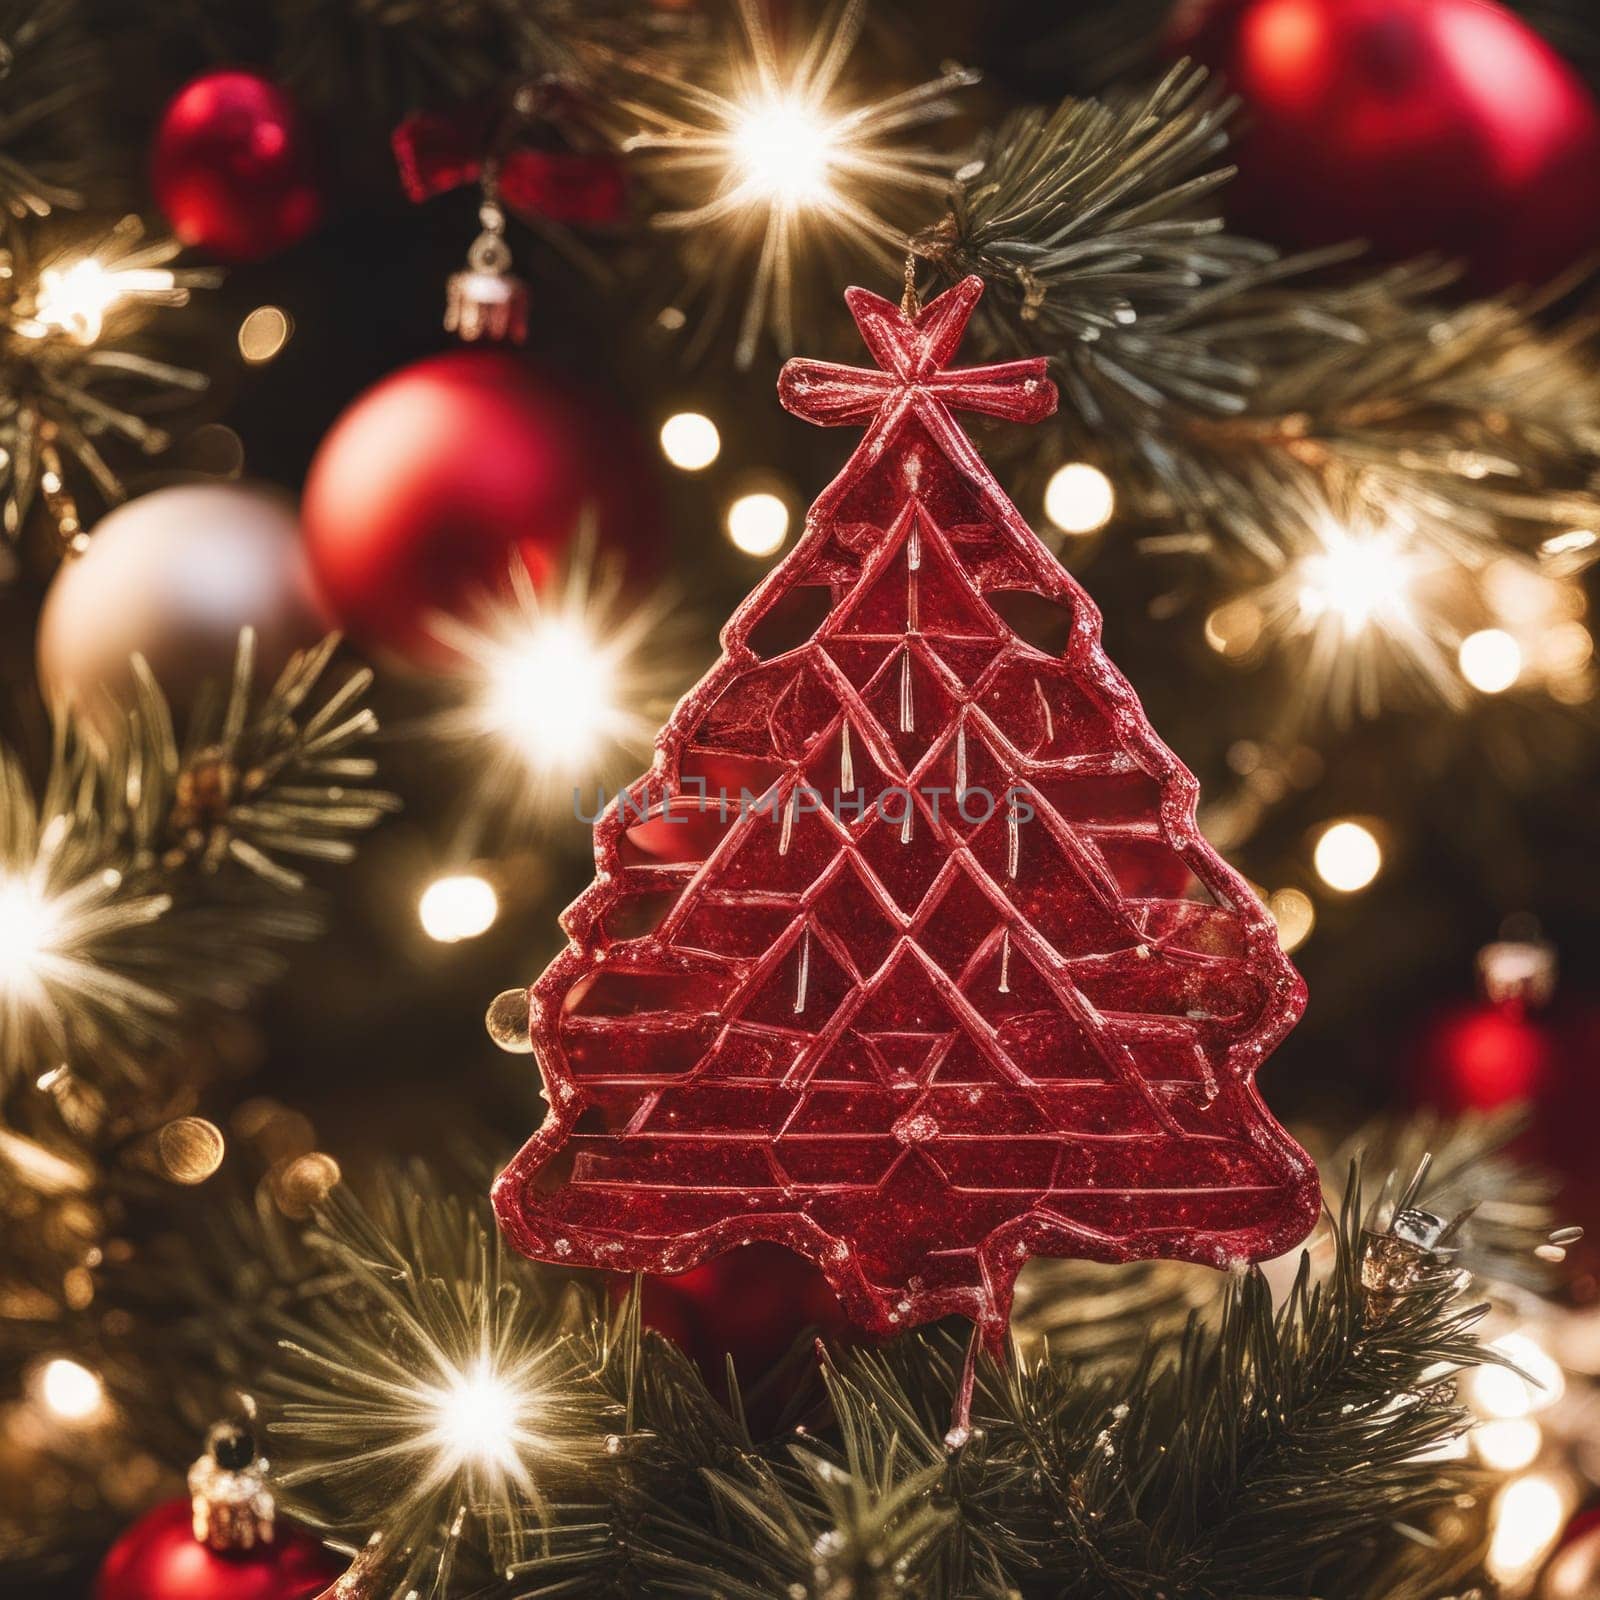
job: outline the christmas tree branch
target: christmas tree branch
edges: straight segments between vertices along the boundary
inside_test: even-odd
[[[375,764],[359,750],[377,728],[372,712],[360,704],[371,674],[361,670],[318,698],[337,640],[295,655],[259,702],[253,697],[254,637],[249,629],[241,635],[231,686],[199,704],[180,745],[164,697],[143,661],[136,662],[137,698],[121,734],[106,751],[67,720],[60,725],[49,779],[36,803],[17,758],[0,755],[0,872],[15,948],[4,993],[1,1063],[9,1078],[36,1076],[59,1065],[101,1082],[139,1074],[143,1061],[175,1038],[180,1020],[196,1006],[235,1006],[279,968],[278,944],[314,933],[318,919],[300,900],[305,882],[293,858],[344,861],[354,853],[353,839],[395,808],[393,798],[369,786]]]
[[[1336,507],[1377,527],[1399,526],[1452,560],[1475,566],[1497,549],[1536,554],[1544,539],[1564,529],[1600,527],[1600,507],[1588,483],[1600,453],[1600,387],[1593,379],[1594,322],[1584,318],[1548,333],[1513,298],[1444,309],[1433,298],[1451,275],[1425,266],[1397,269],[1307,297],[1345,331],[1333,340],[1315,332],[1262,345],[1252,337],[1238,347],[1259,374],[1246,411],[1236,419],[1184,418],[1174,447],[1164,453],[1147,437],[1141,476],[1146,492],[1168,495],[1190,529],[1211,531],[1209,542],[1274,567],[1320,538],[1298,506]]]
[[[369,786],[374,765],[359,751],[376,726],[360,702],[370,675],[356,672],[331,692],[322,688],[335,640],[296,655],[262,697],[252,693],[253,643],[244,635],[228,692],[200,699],[180,745],[164,699],[141,661],[135,705],[107,750],[69,719],[59,725],[51,773],[37,801],[15,756],[0,751],[0,1047],[0,1206],[12,1223],[0,1259],[0,1315],[6,1323],[0,1392],[14,1391],[35,1362],[59,1350],[77,1313],[100,1330],[96,1270],[124,1260],[131,1217],[180,1205],[181,1191],[210,1177],[224,1157],[224,1135],[200,1113],[202,1086],[236,1050],[219,1009],[236,1005],[277,970],[281,942],[314,934],[319,923],[292,858],[345,860],[360,833],[393,808],[389,797]],[[225,1228],[218,1213],[216,1238],[180,1256],[199,1273],[177,1298],[193,1304],[218,1352],[241,1350],[241,1329],[261,1313],[265,1266],[283,1263],[287,1248],[259,1213]],[[173,1402],[193,1368],[180,1363],[143,1414],[145,1440],[190,1443],[206,1419]],[[26,1528],[49,1484],[28,1472],[14,1485],[0,1468],[0,1546],[9,1546],[13,1520]],[[130,1357],[146,1381],[174,1340],[164,1306],[158,1339]],[[210,1283],[204,1268],[230,1258],[247,1261],[249,1284],[220,1271]],[[118,1348],[93,1354],[108,1383],[120,1382]]]
[[[87,490],[108,505],[124,497],[116,462],[127,455],[154,455],[168,447],[169,433],[155,420],[208,387],[205,375],[148,354],[143,334],[156,308],[187,305],[191,289],[219,282],[214,270],[170,267],[180,248],[173,240],[147,240],[137,216],[93,223],[13,218],[0,234],[0,445],[0,513],[5,534],[17,538],[41,499],[64,548],[79,549],[84,536],[77,498]]]
[[[1069,98],[1052,110],[1023,109],[1003,121],[980,156],[952,184],[950,215],[912,240],[912,250],[950,280],[976,272],[992,286],[974,324],[1005,354],[1050,354],[1067,398],[1090,426],[1100,426],[1127,412],[1178,401],[1212,415],[1243,411],[1255,374],[1247,364],[1211,349],[1216,333],[1233,315],[1237,299],[1284,270],[1272,246],[1226,233],[1209,199],[1232,174],[1221,162],[1234,103],[1200,68],[1176,67],[1147,94],[1117,105]]]
[[[596,1368],[594,1298],[506,1251],[481,1201],[445,1192],[420,1165],[380,1183],[369,1207],[336,1189],[307,1240],[329,1291],[300,1301],[283,1325],[282,1356],[262,1386],[288,1466],[279,1481],[304,1515],[364,1546],[370,1531],[378,1536],[354,1590],[362,1596],[456,1593],[489,1581],[535,1556],[563,1567],[588,1548],[594,1524],[583,1494],[606,1459],[604,1422],[612,1411]]]
[[[411,1165],[380,1174],[358,1205],[325,1155],[275,1169],[253,1194],[167,1213],[168,1245],[104,1269],[82,1356],[107,1378],[121,1416],[180,1465],[231,1384],[259,1397],[292,1509],[357,1549],[378,1533],[351,1595],[506,1600],[720,1594],[765,1600],[917,1592],[977,1597],[1299,1593],[1311,1575],[1326,1596],[1436,1595],[1471,1578],[1492,1479],[1467,1463],[1435,1454],[1465,1428],[1450,1374],[1483,1359],[1464,1261],[1484,1269],[1549,1227],[1537,1177],[1495,1150],[1511,1125],[1491,1119],[1368,1134],[1380,1199],[1366,1211],[1353,1177],[1328,1234],[1277,1303],[1260,1273],[1237,1276],[1180,1338],[1077,1361],[1034,1339],[1005,1368],[982,1366],[970,1439],[952,1450],[946,1436],[967,1330],[945,1327],[821,1359],[821,1388],[802,1382],[784,1416],[752,1422],[738,1384],[719,1402],[692,1361],[640,1322],[636,1296],[610,1314],[593,1279],[582,1284],[502,1250],[483,1195],[484,1172],[451,1178]],[[1451,1250],[1393,1249],[1397,1206],[1479,1204]],[[1436,1152],[1437,1192],[1409,1197],[1406,1162],[1424,1134]],[[308,1230],[287,1217],[321,1193],[329,1200]],[[1484,1225],[1500,1244],[1483,1253]]]
[[[244,1366],[259,1361],[273,1324],[289,1342],[251,1386],[268,1411],[294,1509],[357,1548],[379,1533],[354,1591],[371,1600],[407,1593],[514,1597],[723,1595],[741,1600],[921,1592],[968,1598],[1300,1593],[1309,1580],[1326,1596],[1436,1593],[1470,1566],[1459,1534],[1431,1547],[1429,1529],[1494,1487],[1486,1472],[1440,1453],[1468,1427],[1451,1378],[1487,1357],[1474,1331],[1482,1311],[1446,1248],[1396,1248],[1391,1217],[1406,1184],[1389,1174],[1369,1210],[1353,1168],[1327,1249],[1308,1255],[1278,1301],[1260,1271],[1244,1273],[1172,1343],[1081,1364],[1036,1341],[1005,1367],[981,1366],[970,1437],[955,1445],[946,1437],[967,1331],[939,1328],[821,1360],[826,1402],[806,1424],[753,1427],[737,1384],[723,1404],[674,1345],[639,1326],[637,1300],[608,1316],[594,1290],[501,1250],[485,1205],[409,1168],[381,1182],[368,1208],[337,1192],[290,1277],[256,1320]],[[1446,1191],[1490,1204],[1507,1167],[1470,1165],[1463,1152],[1488,1149],[1492,1131],[1439,1129]],[[462,1432],[481,1384],[503,1422]]]
[[[0,5],[0,80],[5,92],[0,116],[0,209],[12,216],[41,216],[58,207],[75,208],[83,203],[82,188],[94,173],[92,107],[105,82],[103,65],[76,0],[4,0]]]
[[[1451,272],[1429,264],[1342,277],[1330,273],[1351,251],[1292,258],[1224,230],[1216,194],[1231,172],[1221,164],[1234,106],[1198,67],[1178,66],[1142,97],[1109,103],[1069,98],[1052,111],[1019,111],[998,128],[985,155],[957,176],[948,217],[914,237],[911,248],[947,280],[975,271],[991,284],[977,322],[995,353],[1047,353],[1068,404],[1072,448],[1117,468],[1134,506],[1153,519],[1176,519],[1218,558],[1274,570],[1318,536],[1315,507],[1337,508],[1406,527],[1459,560],[1499,546],[1531,550],[1554,529],[1600,527],[1591,478],[1600,457],[1600,385],[1593,376],[1594,322],[1581,317],[1548,332],[1536,321],[1540,306],[1508,299],[1445,307]]]
[[[624,52],[637,48],[652,22],[624,0],[526,0],[276,0],[261,13],[243,11],[226,0],[188,0],[179,10],[179,25],[197,31],[215,60],[271,59],[277,74],[308,107],[358,115],[386,138],[403,117],[422,108],[447,108],[479,103],[543,81],[581,82],[587,73],[590,48],[600,43]]]
[[[827,1517],[812,1473],[800,1488],[772,1473],[761,1478],[764,1511],[749,1520],[771,1540],[775,1529],[803,1528],[790,1547],[838,1552],[839,1562],[816,1562],[814,1595],[825,1594],[856,1565],[891,1532],[898,1495],[911,1486],[961,1514],[923,1532],[915,1551],[930,1592],[969,1595],[1277,1594],[1311,1580],[1324,1593],[1358,1593],[1359,1575],[1406,1548],[1405,1524],[1424,1521],[1477,1483],[1476,1471],[1432,1456],[1468,1425],[1446,1377],[1484,1358],[1471,1330],[1484,1309],[1465,1304],[1453,1276],[1384,1303],[1363,1284],[1360,1183],[1353,1174],[1336,1234],[1336,1263],[1326,1279],[1314,1282],[1308,1256],[1280,1309],[1255,1271],[1234,1282],[1216,1326],[1194,1324],[1175,1357],[1078,1378],[1044,1353],[982,1376],[972,1441],[952,1454],[945,1449],[941,1408],[955,1382],[960,1343],[931,1336],[847,1357],[829,1383],[841,1443],[817,1445],[834,1471],[883,1510],[867,1541],[848,1518]],[[707,1531],[701,1539],[706,1572],[732,1555]]]

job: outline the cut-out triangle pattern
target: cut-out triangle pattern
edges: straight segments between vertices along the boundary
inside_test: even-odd
[[[546,1121],[496,1183],[495,1204],[510,1239],[529,1255],[575,1265],[675,1273],[740,1243],[775,1240],[816,1261],[854,1318],[879,1334],[959,1312],[999,1344],[1020,1264],[1034,1252],[1117,1261],[1161,1255],[1224,1266],[1281,1253],[1308,1233],[1320,1204],[1313,1166],[1259,1101],[1253,1074],[1301,1013],[1305,994],[1259,901],[1197,832],[1194,779],[1159,740],[1099,642],[1099,613],[1005,499],[949,408],[1032,421],[1056,403],[1041,360],[946,371],[982,284],[969,278],[914,316],[859,289],[846,297],[881,372],[791,361],[779,385],[786,406],[815,422],[867,424],[863,442],[810,512],[804,537],[723,630],[723,658],[672,714],[650,770],[595,825],[597,880],[562,917],[570,943],[530,991],[530,1026],[551,1107]],[[1062,657],[1046,655],[1011,630],[987,596],[1024,589],[1067,609],[1072,635]],[[805,591],[829,596],[826,618],[804,644],[763,660],[752,642]]]

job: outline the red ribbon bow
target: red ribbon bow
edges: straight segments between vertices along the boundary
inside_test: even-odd
[[[543,150],[516,145],[498,159],[497,194],[502,206],[525,220],[542,220],[576,226],[603,226],[618,223],[625,212],[626,192],[624,176],[618,161],[609,154]],[[391,140],[402,185],[411,200],[418,203],[455,188],[477,182],[483,174],[488,136],[487,120],[476,115],[416,112],[401,121]]]

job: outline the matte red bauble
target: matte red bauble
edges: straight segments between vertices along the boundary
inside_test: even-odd
[[[297,243],[315,227],[322,209],[308,134],[293,100],[271,81],[249,72],[229,70],[203,74],[181,89],[163,112],[152,154],[152,186],[156,201],[181,242],[228,261],[257,262]]]
[[[1519,18],[1491,0],[1216,0],[1174,43],[1222,72],[1249,109],[1236,157],[1241,169],[1233,204],[1239,225],[1294,248],[1361,238],[1388,260],[1434,251],[1466,262],[1472,286],[1481,290],[1549,279],[1600,242],[1600,109],[1579,76]]]
[[[94,1600],[307,1600],[319,1594],[339,1576],[344,1567],[309,1534],[279,1521],[272,1542],[248,1551],[217,1551],[194,1538],[192,1505],[187,1497],[164,1503],[145,1515],[118,1539],[102,1564],[94,1591]]]
[[[421,665],[437,664],[445,652],[428,628],[434,613],[471,611],[486,596],[504,590],[511,562],[520,560],[537,584],[552,571],[584,513],[593,511],[602,549],[626,549],[651,524],[645,473],[630,460],[627,430],[556,381],[539,376],[513,357],[491,352],[461,352],[425,359],[383,380],[355,401],[331,428],[312,464],[302,501],[302,521],[315,575],[336,618],[356,640]]]
[[[1423,1098],[1430,1104],[1452,1114],[1468,1110],[1490,1110],[1515,1102],[1538,1101],[1549,1087],[1554,1058],[1553,1043],[1546,1022],[1513,1005],[1498,1005],[1485,1000],[1449,1011],[1428,1028],[1419,1057],[1419,1077]]]
[[[1483,946],[1475,960],[1481,1000],[1450,1009],[1429,1025],[1417,1056],[1417,1087],[1425,1101],[1454,1115],[1469,1110],[1487,1111],[1511,1103],[1538,1104],[1553,1086],[1557,1056],[1547,1011],[1557,991],[1558,961],[1555,946],[1541,939],[1508,937]]]
[[[722,1378],[725,1355],[731,1355],[743,1383],[758,1378],[785,1356],[805,1329],[838,1337],[850,1326],[820,1270],[782,1247],[758,1244],[733,1251],[677,1276],[647,1276],[643,1281],[642,1315],[645,1323],[675,1341],[714,1382]]]

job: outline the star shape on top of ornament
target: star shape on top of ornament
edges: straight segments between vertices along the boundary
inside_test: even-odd
[[[562,916],[569,943],[529,992],[530,1029],[551,1104],[547,1119],[495,1184],[503,1229],[524,1253],[573,1265],[672,1273],[756,1239],[782,1243],[817,1263],[853,1318],[877,1334],[961,1313],[998,1349],[1020,1265],[1036,1252],[1115,1261],[1161,1256],[1225,1266],[1282,1253],[1309,1232],[1321,1203],[1313,1165],[1262,1105],[1255,1070],[1301,1014],[1305,994],[1264,907],[1197,831],[1195,780],[1153,732],[1129,684],[1102,652],[1098,611],[1012,507],[950,411],[1037,421],[1056,406],[1043,359],[948,369],[983,284],[969,277],[913,316],[860,288],[845,297],[879,371],[791,360],[778,386],[788,409],[822,425],[865,424],[865,438],[809,513],[803,538],[723,629],[723,656],[662,729],[651,770],[615,800],[595,825],[596,881]],[[1070,641],[1059,657],[1037,647],[1006,623],[994,600],[1009,592],[1064,611]]]

